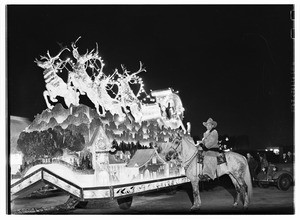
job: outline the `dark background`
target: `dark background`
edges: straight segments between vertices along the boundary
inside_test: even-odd
[[[140,75],[144,79],[146,91],[171,87],[178,91],[186,110],[184,122],[192,122],[192,135],[201,137],[206,128],[201,124],[210,117],[217,121],[219,134],[240,137],[248,147],[257,148],[272,146],[291,146],[294,142],[294,105],[293,101],[294,75],[294,42],[290,35],[293,24],[289,14],[293,9],[293,5],[245,5],[241,6],[231,5],[91,5],[62,6],[7,5],[7,53],[8,105],[9,115],[26,117],[32,120],[36,114],[40,113],[47,108],[42,93],[45,89],[43,70],[34,63],[34,59],[46,54],[47,50],[53,55],[59,51],[59,43],[70,47],[70,43],[81,37],[77,44],[81,54],[94,48],[97,42],[99,46],[99,51],[106,65],[104,72],[110,74],[123,63],[130,71],[136,71],[139,66],[139,60],[143,62],[148,71]]]

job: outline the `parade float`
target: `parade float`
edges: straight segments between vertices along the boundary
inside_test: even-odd
[[[20,171],[21,178],[11,180],[11,200],[27,195],[47,184],[65,191],[71,195],[67,207],[74,207],[79,204],[85,204],[90,200],[107,198],[116,199],[122,209],[130,208],[133,195],[178,185],[189,181],[184,174],[184,169],[177,164],[165,161],[166,148],[168,144],[178,132],[187,132],[182,122],[184,110],[180,97],[171,88],[146,92],[141,74],[147,71],[140,61],[138,71],[132,73],[122,65],[121,70],[116,69],[109,75],[105,70],[105,64],[99,53],[97,44],[95,49],[80,55],[76,40],[70,47],[64,47],[53,57],[48,50],[47,54],[34,61],[42,69],[46,88],[43,94],[47,107],[44,111],[36,115],[32,123],[20,134],[17,147],[23,156],[23,161]],[[90,106],[80,101],[85,98],[89,100]]]

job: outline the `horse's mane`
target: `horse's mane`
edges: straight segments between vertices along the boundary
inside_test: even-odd
[[[184,135],[182,138],[182,142],[184,142],[181,144],[184,144],[185,141],[186,142],[185,144],[187,145],[189,149],[190,150],[194,150],[196,147],[194,141],[192,137],[187,135]]]

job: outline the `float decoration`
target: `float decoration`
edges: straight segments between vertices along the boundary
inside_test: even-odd
[[[106,186],[112,184],[140,181],[146,178],[160,178],[182,174],[182,169],[164,161],[165,147],[177,132],[186,132],[185,128],[182,122],[184,111],[180,97],[171,89],[157,90],[147,94],[144,88],[144,84],[141,74],[147,71],[140,61],[138,71],[130,72],[123,64],[120,69],[115,69],[112,74],[106,74],[104,61],[98,52],[98,45],[91,51],[87,50],[85,54],[81,54],[77,45],[79,38],[69,48],[64,47],[54,57],[47,51],[47,56],[41,56],[40,60],[36,59],[35,63],[44,70],[43,74],[45,81],[46,89],[43,93],[47,108],[40,114],[36,115],[34,121],[21,133],[18,143],[18,148],[23,152],[27,166],[23,166],[22,175],[28,175],[32,166],[36,166],[37,161],[49,163],[47,169],[53,168],[53,172],[62,172],[63,168],[57,168],[53,163],[58,163],[71,167],[74,172],[70,173],[70,178],[79,185],[91,186]],[[132,160],[136,160],[137,154],[142,155],[149,155],[145,159],[145,164],[134,166]],[[93,108],[85,105],[79,97],[86,96],[93,104]],[[143,102],[142,96],[151,97],[152,103]],[[58,96],[63,97],[64,103],[58,103]],[[86,174],[84,178],[80,176]],[[63,78],[67,79],[66,83]]]
[[[121,122],[126,115],[133,122],[139,123],[150,120],[158,120],[160,124],[173,129],[181,128],[185,131],[182,121],[184,110],[182,103],[179,97],[172,89],[168,89],[159,91],[152,91],[151,94],[154,98],[155,102],[150,104],[144,103],[140,98],[141,94],[145,93],[143,79],[138,75],[146,71],[141,62],[138,71],[131,73],[127,70],[125,66],[121,64],[122,72],[117,69],[110,75],[103,72],[105,64],[98,51],[98,45],[93,50],[82,55],[78,52],[77,42],[80,38],[71,44],[71,50],[65,46],[57,55],[53,57],[47,52],[48,57],[41,56],[41,60],[36,60],[37,65],[44,69],[44,77],[46,85],[46,89],[44,92],[44,96],[48,109],[53,108],[48,99],[49,96],[51,102],[57,102],[56,96],[63,97],[68,108],[72,105],[77,106],[80,104],[79,95],[86,95],[93,104],[97,112],[100,117],[104,117],[108,111],[113,115],[118,115]],[[61,54],[65,51],[72,51],[72,56],[64,60],[60,58]],[[66,84],[60,76],[59,78],[58,71],[62,74],[67,72],[68,76],[68,80]],[[139,86],[138,92],[134,92],[131,87],[133,84]]]

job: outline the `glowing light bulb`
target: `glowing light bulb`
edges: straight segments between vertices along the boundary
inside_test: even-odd
[[[119,116],[118,119],[119,122],[124,122],[125,118],[124,116]]]

